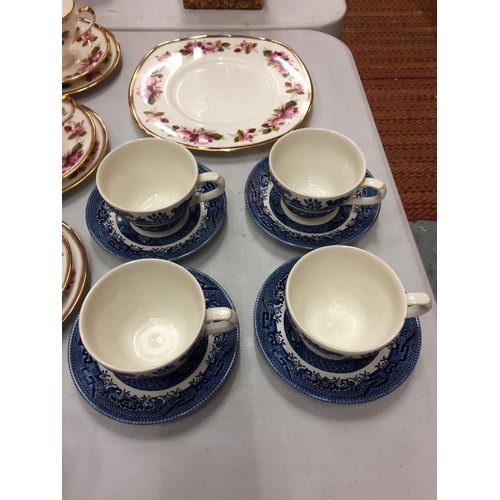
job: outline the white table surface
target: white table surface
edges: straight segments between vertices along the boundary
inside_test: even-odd
[[[87,5],[95,10],[98,24],[112,30],[181,30],[190,31],[189,35],[231,33],[236,30],[289,29],[309,29],[323,32],[339,37],[343,28],[346,6],[345,0],[265,0],[261,10],[226,10],[184,9],[182,0],[76,0],[76,7]]]
[[[256,163],[270,151],[270,145],[237,153],[194,153],[199,161],[224,175],[227,184],[228,216],[218,235],[204,249],[178,262],[201,270],[219,282],[232,298],[239,314],[241,333],[240,349],[233,370],[219,391],[204,405],[192,413],[173,422],[150,426],[134,426],[113,421],[94,410],[81,398],[70,377],[67,362],[67,339],[80,305],[63,326],[62,359],[63,435],[63,498],[70,500],[185,499],[249,500],[266,499],[311,499],[428,500],[436,497],[436,309],[421,317],[423,341],[419,360],[409,379],[392,394],[368,404],[347,406],[330,404],[305,396],[283,381],[266,361],[254,336],[253,312],[256,296],[267,277],[284,262],[304,252],[279,243],[264,234],[247,215],[243,194],[246,178]],[[268,31],[265,36],[288,43],[300,55],[310,72],[316,90],[313,109],[306,125],[334,129],[352,138],[365,152],[368,170],[387,184],[388,193],[374,228],[354,245],[380,256],[397,272],[407,290],[432,293],[397,192],[352,56],[343,43],[333,37],[314,31]],[[97,112],[108,126],[111,148],[144,135],[134,123],[127,106],[127,89],[132,72],[144,54],[157,43],[186,35],[179,32],[116,32],[124,57],[114,76],[88,92],[74,96]],[[104,251],[92,240],[85,223],[85,204],[95,184],[95,174],[63,197],[63,219],[75,228],[83,240],[89,256],[90,284],[123,262]],[[262,37],[263,32],[244,33]]]

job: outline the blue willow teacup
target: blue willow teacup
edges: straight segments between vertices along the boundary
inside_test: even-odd
[[[381,203],[386,194],[386,188],[384,183],[378,179],[366,178],[366,162],[362,151],[352,140],[337,132],[318,128],[305,128],[285,134],[273,145],[269,157],[269,168],[273,184],[280,195],[282,208],[289,217],[298,222],[310,225],[322,224],[333,218],[341,205],[369,205]],[[374,196],[355,196],[356,193],[366,187],[374,188],[379,193]]]
[[[108,272],[93,286],[83,302],[80,314],[79,326],[82,343],[93,359],[112,372],[130,378],[148,378],[164,376],[180,368],[187,360],[203,337],[227,332],[238,326],[237,312],[227,307],[207,308],[202,288],[192,274],[180,265],[161,259],[140,259],[120,265]]]
[[[350,246],[332,245],[313,250],[297,261],[288,276],[285,290],[286,312],[295,329],[307,346],[319,356],[334,360],[359,359],[371,356],[392,343],[400,333],[406,319],[422,315],[431,310],[432,304],[429,296],[424,293],[406,293],[402,283],[393,269],[378,257],[364,250]]]
[[[225,190],[225,179],[217,172],[198,173],[197,163],[192,153],[183,146],[170,140],[150,138],[131,140],[114,149],[104,158],[97,171],[96,182],[99,193],[110,207],[121,217],[129,222],[137,232],[146,236],[159,237],[177,231],[187,219],[189,207],[220,196]],[[198,195],[198,190],[204,182],[212,182],[217,184],[217,188]]]

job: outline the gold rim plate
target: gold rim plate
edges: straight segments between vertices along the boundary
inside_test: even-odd
[[[103,63],[107,57],[110,50],[110,41],[104,29],[95,23],[89,32],[94,33],[95,31],[100,32],[101,38],[103,38],[106,45],[104,49],[102,49],[102,55],[95,65],[92,66],[78,74],[63,76],[62,79],[62,84],[78,81],[97,70]],[[97,45],[93,46],[88,42],[83,42],[88,44],[89,46],[86,50],[83,46],[78,49],[84,51],[90,58],[90,55]],[[78,24],[83,23],[90,24],[90,20],[79,18]],[[69,71],[69,68],[62,68],[63,75]],[[77,43],[83,43],[74,41],[72,46]]]
[[[94,159],[91,155],[85,164],[84,164],[77,170],[72,172],[71,175],[62,180],[62,193],[65,193],[78,185],[90,176],[99,166],[107,152],[108,144],[108,131],[103,121],[96,112],[82,104],[81,105],[89,114],[94,119],[96,130],[96,141],[100,142],[97,152],[98,152],[97,156]]]
[[[65,252],[67,256],[67,263],[66,268],[63,272],[62,283],[62,294],[64,291],[67,287],[70,279],[72,266],[72,257],[71,250],[69,242],[63,231],[62,236],[62,242],[63,252]]]
[[[69,242],[71,248],[72,258],[72,271],[69,284],[62,297],[62,323],[66,320],[74,309],[80,298],[83,292],[88,273],[88,268],[87,255],[82,241],[74,229],[62,220],[62,230]]]
[[[80,159],[76,164],[72,166],[62,175],[62,179],[69,177],[72,173],[78,169],[83,165],[94,149],[96,137],[96,131],[94,122],[89,113],[84,109],[83,105],[74,101],[75,107],[75,112],[72,118],[64,123],[62,127],[64,130],[64,127],[71,126],[71,122],[73,122],[77,120],[76,116],[78,111],[82,114],[84,119],[88,122],[89,128],[86,133],[90,133],[90,144],[88,148]],[[69,151],[63,151],[63,155],[71,151],[71,147]],[[72,145],[75,146],[76,142]],[[64,94],[63,97],[64,100]]]
[[[110,76],[116,68],[121,58],[121,47],[115,35],[107,29],[97,25],[99,29],[103,30],[108,38],[110,45],[110,50],[107,57],[96,70],[85,77],[69,83],[62,83],[62,94],[75,94],[89,89],[93,87]]]
[[[132,116],[139,128],[149,136],[173,140],[193,150],[226,152],[260,147],[273,142],[289,131],[302,127],[310,113],[313,102],[313,85],[307,68],[292,48],[282,42],[260,37],[223,34],[219,35],[204,35],[166,41],[154,46],[140,61],[130,81],[128,94],[129,108]],[[269,110],[257,111],[253,118],[243,118],[235,127],[222,122],[218,128],[188,116],[181,104],[175,102],[178,91],[182,86],[186,68],[193,64],[193,74],[197,73],[201,61],[206,62],[205,70],[212,62],[223,63],[225,58],[238,72],[238,66],[247,68],[247,74],[262,72],[271,91],[277,94],[270,99]],[[228,85],[227,92],[232,92],[232,101],[245,103],[245,113],[250,115],[252,111],[244,94],[240,95],[237,88]],[[168,83],[176,80],[175,74],[181,68],[183,77],[176,78],[179,82],[169,84],[176,86],[172,91]],[[222,85],[229,80],[220,79]],[[233,73],[237,81],[243,81]],[[207,84],[214,82],[207,80]]]

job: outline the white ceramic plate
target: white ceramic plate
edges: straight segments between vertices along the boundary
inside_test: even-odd
[[[65,290],[62,295],[62,322],[64,322],[73,310],[82,294],[87,276],[87,258],[84,246],[79,236],[68,224],[62,221],[62,231],[68,240],[70,245],[72,258],[72,267],[69,282]]]
[[[110,43],[104,29],[95,24],[89,31],[81,37],[75,40],[69,49],[74,53],[74,59],[72,64],[62,69],[62,81],[63,83],[77,80],[94,71],[104,60],[107,56],[110,48]],[[82,31],[87,28],[89,21],[80,18],[76,28]]]
[[[62,179],[66,178],[74,171],[83,165],[92,152],[95,144],[96,134],[95,124],[87,111],[85,111],[81,105],[75,102],[75,107],[73,116],[62,124]],[[63,99],[62,102],[62,109],[63,117],[71,111],[69,103]]]
[[[62,193],[66,192],[82,182],[97,169],[105,155],[107,150],[108,140],[108,133],[105,125],[100,117],[92,110],[85,106],[80,104],[84,110],[88,112],[94,122],[96,131],[96,138],[93,150],[92,151],[86,161],[76,171],[72,171],[68,177],[62,179]]]
[[[62,291],[63,293],[69,283],[70,277],[71,276],[72,262],[71,250],[69,242],[63,231],[62,236]]]
[[[171,139],[192,149],[228,151],[261,146],[274,141],[286,133],[301,126],[305,121],[311,109],[313,98],[313,87],[308,71],[296,53],[283,43],[262,38],[232,35],[208,36],[204,35],[161,43],[148,52],[138,65],[129,85],[129,104],[132,115],[140,128],[147,134],[154,137]]]
[[[104,31],[108,38],[110,47],[108,55],[103,60],[99,66],[85,76],[74,81],[62,83],[62,94],[73,94],[84,91],[95,86],[96,85],[107,78],[114,70],[118,64],[121,56],[121,51],[119,43],[114,34],[99,25],[98,28]]]

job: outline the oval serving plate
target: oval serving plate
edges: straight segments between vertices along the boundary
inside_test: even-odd
[[[195,150],[228,151],[258,147],[273,142],[286,133],[302,126],[310,112],[313,100],[313,88],[311,79],[305,66],[293,49],[283,43],[263,38],[234,35],[204,35],[163,42],[152,49],[145,55],[135,70],[129,85],[129,103],[130,111],[139,128],[152,137],[171,139]]]

